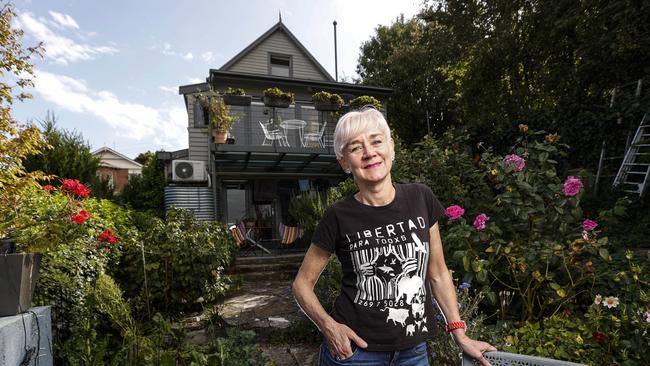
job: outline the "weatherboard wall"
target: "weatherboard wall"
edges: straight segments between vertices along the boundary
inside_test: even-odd
[[[299,79],[309,79],[327,81],[328,79],[289,38],[284,32],[278,30],[271,34],[268,38],[258,45],[242,58],[228,68],[228,71],[246,73],[269,75],[269,54],[280,54],[292,56],[292,77]]]

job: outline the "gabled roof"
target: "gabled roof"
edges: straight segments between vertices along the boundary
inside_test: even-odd
[[[228,69],[244,57],[251,51],[277,31],[283,31],[288,37],[322,73],[326,76],[329,81],[335,81],[334,79],[320,63],[313,56],[280,20],[280,21],[273,26],[248,46],[223,65],[219,70],[224,71],[228,71]]]
[[[96,156],[100,156],[101,154],[106,152],[114,155],[125,161],[130,164],[134,165],[134,168],[142,168],[143,165],[135,161],[116,151],[108,147],[104,146],[105,147],[100,148],[93,152],[91,153]],[[116,167],[115,165],[110,163],[106,161],[102,161],[101,164],[103,166],[112,167]]]

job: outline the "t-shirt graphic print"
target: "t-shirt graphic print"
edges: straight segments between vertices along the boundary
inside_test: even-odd
[[[342,265],[343,275],[341,294],[335,302],[332,316],[338,321],[349,326],[369,344],[368,350],[396,350],[411,347],[426,339],[431,325],[427,322],[432,313],[431,297],[427,287],[426,278],[429,255],[429,228],[435,224],[444,210],[428,187],[420,184],[398,185],[395,198],[389,205],[378,207],[366,206],[356,201],[353,196],[336,203],[326,211],[314,234],[313,244],[332,252],[336,252]]]

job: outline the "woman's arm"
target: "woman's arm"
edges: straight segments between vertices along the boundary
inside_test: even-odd
[[[428,274],[432,291],[448,323],[453,322],[461,321],[453,279],[445,263],[440,234],[437,223],[430,228],[430,251],[428,267]],[[488,366],[491,364],[483,357],[483,353],[489,351],[496,351],[496,348],[485,342],[477,341],[470,339],[465,333],[465,329],[457,329],[452,331],[453,339],[463,351],[480,362],[484,366]]]
[[[304,312],[315,324],[327,340],[330,350],[334,356],[342,359],[347,358],[352,356],[351,341],[355,342],[357,346],[363,348],[367,347],[367,343],[362,339],[351,329],[345,325],[337,322],[327,313],[320,303],[314,292],[314,287],[324,269],[328,263],[330,258],[330,253],[315,245],[311,245],[307,252],[297,275],[293,283],[293,293],[297,302]]]

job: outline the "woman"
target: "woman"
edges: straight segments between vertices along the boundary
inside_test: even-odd
[[[346,114],[338,122],[334,136],[334,147],[339,163],[345,172],[353,176],[359,191],[346,199],[335,203],[329,208],[315,230],[312,242],[293,284],[293,292],[302,309],[324,335],[325,341],[321,347],[320,365],[428,365],[426,342],[433,328],[433,294],[448,322],[447,327],[462,350],[486,366],[490,365],[482,354],[496,349],[487,343],[473,340],[465,336],[465,325],[460,319],[453,281],[445,263],[437,221],[444,213],[444,209],[428,187],[421,184],[392,184],[391,168],[394,157],[394,145],[388,125],[382,114],[373,108],[364,108]],[[322,307],[313,290],[318,278],[334,252],[342,263],[343,275],[341,293],[335,302],[331,317]]]

